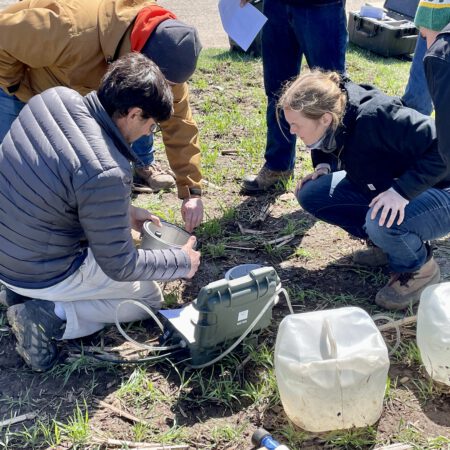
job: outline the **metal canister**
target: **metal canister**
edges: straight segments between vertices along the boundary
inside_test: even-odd
[[[151,221],[146,221],[143,226],[141,243],[140,248],[145,249],[164,249],[177,248],[179,249],[186,244],[191,235],[188,232],[175,225],[161,220],[161,227],[159,227]]]

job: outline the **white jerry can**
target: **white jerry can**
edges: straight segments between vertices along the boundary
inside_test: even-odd
[[[346,307],[337,309],[289,315],[282,320],[278,331],[275,349],[275,361],[276,377],[282,403],[287,416],[298,426],[308,431],[319,432],[371,425],[377,421],[381,415],[389,365],[388,351],[382,336],[372,319],[364,310],[356,307]]]
[[[433,285],[428,287],[422,292],[417,317],[417,342],[420,352],[422,361],[428,374],[436,381],[450,385],[450,282]]]

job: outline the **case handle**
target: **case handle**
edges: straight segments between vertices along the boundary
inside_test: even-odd
[[[377,35],[378,34],[379,26],[375,24],[372,30],[368,32],[363,30],[364,22],[362,18],[360,17],[355,17],[356,23],[355,29],[356,33],[357,33],[367,38],[371,38]]]
[[[332,331],[331,325],[328,319],[324,319],[322,327],[322,335],[321,344],[321,348],[322,358],[327,360],[328,359],[337,359],[337,343]]]
[[[367,38],[371,38],[375,37],[378,33],[378,28],[376,27],[370,32],[368,32],[361,29],[356,28],[356,33],[361,35]]]

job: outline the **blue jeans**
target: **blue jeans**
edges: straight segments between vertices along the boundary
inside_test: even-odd
[[[13,122],[18,116],[20,112],[25,105],[25,103],[19,100],[17,97],[8,95],[0,88],[0,143],[2,142],[4,137],[9,130]],[[154,158],[153,135],[151,134],[148,136],[143,136],[137,140],[132,144],[132,148],[139,158],[141,160],[134,165],[137,167],[144,167],[154,163]]]
[[[298,195],[298,200],[302,208],[319,219],[342,228],[358,238],[368,238],[388,255],[389,265],[394,272],[413,272],[417,270],[426,262],[427,252],[424,242],[445,236],[450,232],[450,190],[431,188],[416,197],[405,207],[405,219],[399,226],[395,223],[389,228],[378,224],[380,211],[374,221],[370,217],[372,210],[369,206],[371,198],[361,192],[357,186],[347,179],[345,171],[339,171],[308,182],[303,186]]]
[[[8,132],[13,122],[18,116],[21,110],[25,105],[25,103],[19,100],[17,97],[8,95],[0,87],[0,143],[2,142],[5,136]]]
[[[295,149],[296,137],[290,134],[288,125],[282,116],[280,120],[282,131],[276,118],[276,107],[281,88],[286,81],[291,79],[299,74],[303,55],[310,67],[317,67],[327,70],[334,70],[345,73],[345,55],[347,40],[346,16],[344,5],[342,1],[324,5],[308,6],[301,6],[289,5],[279,0],[264,0],[263,11],[268,19],[262,30],[262,51],[265,89],[268,101],[266,117],[267,123],[267,140],[265,153],[266,165],[270,170],[281,171],[293,169],[295,162]]]
[[[154,158],[153,133],[149,135],[145,137],[145,135],[133,142],[132,148],[140,160],[134,164],[136,168],[140,168],[148,166],[154,163]]]
[[[415,50],[412,62],[408,81],[402,100],[405,105],[416,110],[421,113],[426,115],[430,115],[433,109],[432,99],[429,92],[424,70],[423,61],[425,53],[427,49],[426,40],[419,35],[417,41]]]

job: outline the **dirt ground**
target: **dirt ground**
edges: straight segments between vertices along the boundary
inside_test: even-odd
[[[289,423],[280,403],[252,403],[244,396],[227,399],[224,392],[215,395],[196,386],[185,392],[179,374],[183,367],[176,361],[174,366],[167,361],[145,368],[150,391],[167,394],[167,400],[157,401],[138,397],[124,398],[117,395],[122,383],[131,376],[135,368],[99,364],[69,365],[70,358],[79,351],[74,345],[65,342],[61,347],[65,363],[49,374],[36,374],[27,369],[14,350],[14,337],[4,326],[0,335],[0,420],[16,415],[31,413],[44,421],[50,419],[65,423],[70,422],[77,400],[84,399],[89,415],[89,427],[94,436],[113,437],[133,441],[133,420],[120,416],[110,405],[140,418],[152,429],[168,433],[175,426],[186,426],[190,434],[183,440],[189,449],[251,449],[250,436],[256,428],[262,426],[272,431],[280,441],[286,440],[286,430],[298,433]],[[242,201],[234,217],[220,219],[221,238],[229,236],[228,249],[223,257],[211,257],[206,250],[217,238],[207,233],[200,236],[199,245],[203,258],[199,274],[190,282],[172,282],[165,285],[165,293],[181,305],[193,298],[202,286],[222,276],[225,271],[237,264],[252,262],[275,266],[282,282],[294,295],[295,313],[350,305],[363,307],[372,314],[380,311],[373,303],[375,292],[386,281],[386,273],[382,269],[368,270],[351,264],[351,253],[363,245],[334,227],[316,221],[295,206],[292,192],[279,195],[267,195],[257,198],[242,196]],[[299,445],[291,449],[370,449],[375,442],[390,443],[417,440],[417,448],[447,448],[448,441],[428,447],[422,442],[439,436],[450,438],[450,392],[430,381],[417,359],[409,355],[410,343],[414,342],[415,330],[412,326],[402,328],[403,348],[391,360],[390,376],[391,384],[380,421],[371,430],[353,431],[351,435],[337,436],[334,440],[324,435],[306,434]],[[254,365],[245,352],[237,351],[233,364],[232,383],[243,387],[249,382],[259,383],[265,367]],[[119,347],[125,356],[130,350],[116,330],[111,329],[77,343],[87,346]],[[260,231],[267,241],[284,234],[288,223],[297,224],[287,245],[268,251],[259,238],[240,233],[239,227]],[[260,334],[259,343],[273,349],[278,324],[288,311],[283,301],[274,310],[274,319],[270,327]],[[38,439],[35,445],[20,447],[22,440],[10,437],[10,448],[118,448],[104,444],[96,447],[95,440],[80,446],[68,445],[43,446]],[[209,188],[204,198],[210,216],[223,217],[216,199],[216,192]],[[437,245],[436,258],[444,268],[448,266],[450,246],[446,240]],[[130,331],[138,341],[148,335],[158,337],[158,331],[152,323]],[[232,440],[213,438],[213,432],[221,427],[241,430],[238,438]],[[225,373],[217,367],[200,372],[202,379],[211,381],[211,377],[227,377]],[[229,195],[236,194],[236,180],[229,180],[221,189]],[[164,204],[171,205],[177,202],[173,193],[164,193]],[[230,164],[235,156],[222,156],[219,164]],[[146,204],[147,195],[140,195],[136,202]],[[21,423],[7,431],[23,430]],[[386,341],[392,341],[393,336],[385,332]],[[159,441],[155,430],[155,442]],[[443,276],[449,277],[447,269]]]
[[[449,449],[450,435],[450,393],[448,389],[431,382],[420,363],[415,346],[415,326],[402,327],[402,347],[391,357],[390,382],[381,418],[372,428],[334,435],[305,433],[291,425],[277,397],[265,394],[265,375],[273,367],[259,359],[266,349],[272,355],[278,326],[289,310],[282,301],[274,308],[272,324],[259,334],[256,350],[258,357],[241,349],[223,364],[203,371],[197,379],[195,373],[183,372],[184,364],[176,359],[143,366],[142,373],[134,366],[119,366],[79,358],[79,345],[115,349],[122,357],[135,358],[143,354],[132,350],[114,328],[77,342],[61,344],[61,364],[48,374],[37,374],[28,370],[14,348],[14,339],[5,321],[5,311],[0,308],[0,421],[30,413],[30,419],[0,430],[0,448],[37,449],[131,448],[106,443],[112,438],[133,441],[160,442],[164,434],[168,446],[183,442],[190,449],[245,450],[251,449],[250,436],[256,428],[262,426],[272,431],[278,440],[291,443],[291,449],[367,449],[384,444],[407,442],[415,449]],[[371,314],[382,313],[372,302],[376,292],[387,280],[386,269],[369,270],[352,265],[351,254],[364,245],[336,228],[315,220],[300,209],[292,193],[268,194],[255,198],[239,194],[239,180],[231,174],[220,187],[212,185],[206,188],[204,198],[208,224],[199,235],[199,247],[203,255],[199,273],[192,281],[165,283],[164,292],[171,306],[182,305],[194,299],[204,285],[223,276],[226,271],[237,264],[252,262],[275,267],[283,285],[290,290],[295,313],[345,306],[361,306]],[[58,424],[70,425],[78,406],[89,415],[90,439],[86,442],[77,441],[74,426],[57,442],[50,443]],[[163,0],[165,4],[194,11],[208,25],[215,23],[207,11],[216,10],[216,2],[201,0],[189,3],[184,0]],[[447,238],[434,243],[435,256],[441,268],[443,280],[450,281],[450,244]],[[160,335],[158,329],[150,322],[133,326],[129,331],[136,340]],[[244,161],[236,151],[220,155],[216,163],[217,167],[231,167],[230,174]],[[136,374],[147,377],[141,391],[120,393]],[[178,208],[179,202],[174,193],[161,193],[159,199],[166,209]],[[211,83],[200,92],[192,91],[192,97],[211,96],[217,87]],[[278,248],[265,242],[288,235],[293,238]],[[253,383],[262,401],[248,397],[248,383]],[[134,202],[145,205],[152,201],[152,196],[140,195]],[[231,216],[226,213],[227,199],[238,205]],[[184,426],[187,434],[176,437],[175,430]],[[208,45],[215,42],[211,36],[201,39]],[[388,342],[394,342],[392,333],[383,333]],[[399,319],[416,311],[407,311],[396,315]],[[200,115],[200,106],[193,100],[195,112]],[[218,48],[228,41],[222,36]],[[245,228],[260,234],[246,234]],[[234,138],[237,143],[240,137],[238,130]],[[214,37],[222,34],[215,28]]]

